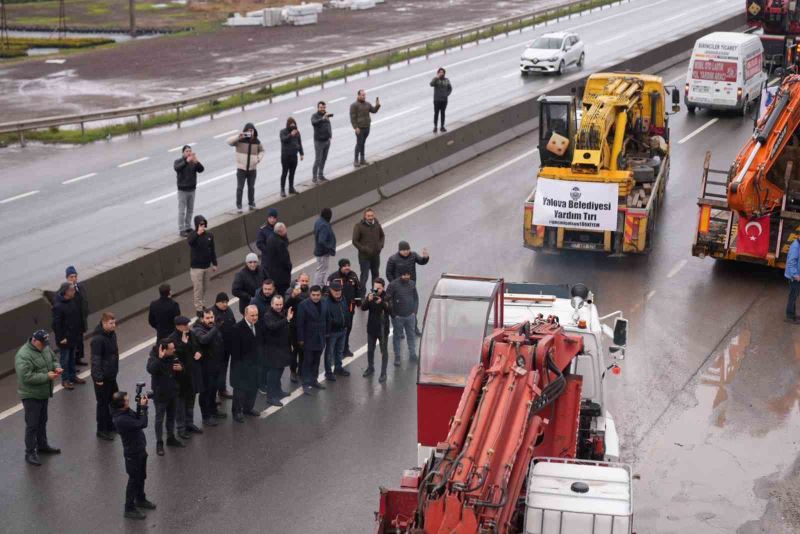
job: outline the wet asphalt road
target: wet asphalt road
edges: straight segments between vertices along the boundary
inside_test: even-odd
[[[517,62],[525,44],[545,31],[571,29],[579,33],[586,44],[586,72],[720,21],[741,9],[738,1],[718,0],[701,6],[690,0],[639,0],[619,6],[457,51],[348,81],[328,84],[324,90],[311,89],[302,95],[223,114],[210,121],[204,119],[185,123],[180,130],[169,129],[77,147],[34,146],[6,148],[0,154],[0,255],[4,260],[4,283],[0,289],[0,300],[36,288],[53,289],[60,283],[64,266],[74,264],[85,278],[102,262],[172,235],[177,240],[175,177],[172,165],[182,145],[191,142],[206,170],[199,178],[195,210],[210,219],[234,209],[235,184],[232,149],[223,140],[240,130],[246,121],[255,122],[268,155],[257,170],[256,201],[261,207],[277,199],[280,170],[278,132],[290,115],[296,118],[304,139],[307,158],[299,164],[297,175],[300,191],[309,186],[314,147],[309,119],[319,99],[327,100],[333,113],[334,135],[326,173],[330,178],[351,169],[354,141],[347,114],[357,88],[365,88],[371,101],[379,95],[383,108],[374,118],[367,148],[369,158],[431,134],[431,89],[428,84],[438,66],[446,66],[454,87],[447,113],[450,127],[507,100],[538,91],[559,80],[554,76],[520,78]],[[565,78],[582,76],[584,72],[571,68]],[[36,269],[29,268],[35,257]]]
[[[621,377],[608,377],[611,405],[621,435],[623,460],[630,462],[640,478],[635,484],[636,529],[639,533],[706,532],[799,532],[797,455],[800,432],[800,328],[781,322],[786,288],[780,272],[690,257],[702,156],[711,147],[718,167],[725,167],[751,129],[749,121],[726,115],[684,144],[679,141],[712,118],[704,112],[691,117],[682,112],[671,119],[673,147],[671,174],[653,253],[646,257],[611,258],[593,254],[539,255],[520,246],[521,202],[531,189],[536,161],[533,136],[522,138],[377,206],[380,219],[387,225],[387,255],[401,238],[431,251],[431,264],[419,269],[421,294],[425,299],[441,271],[503,276],[508,280],[589,284],[603,314],[620,308],[631,321],[629,349]],[[62,457],[47,458],[43,468],[31,469],[22,462],[22,413],[15,413],[1,420],[0,467],[5,482],[0,489],[0,515],[8,532],[69,531],[155,531],[309,533],[371,532],[379,485],[396,485],[403,470],[416,462],[415,369],[405,361],[399,370],[391,369],[387,385],[359,377],[366,360],[363,356],[350,363],[351,377],[337,381],[316,398],[301,397],[270,416],[240,426],[228,421],[192,439],[187,449],[155,457],[151,428],[148,494],[160,507],[142,524],[131,524],[121,518],[124,482],[120,443],[98,442],[94,436],[94,399],[88,386],[57,394],[51,406],[49,431],[52,442],[64,449]],[[122,361],[120,383],[129,390],[144,374],[145,350],[139,350]],[[140,316],[124,324],[119,335],[124,350],[151,336]],[[296,264],[311,256],[308,238],[291,245]],[[352,342],[354,350],[364,344],[364,317],[358,316]],[[0,381],[4,409],[10,405],[10,379]],[[335,224],[338,235],[348,237],[353,217]],[[217,279],[212,290],[229,289],[231,273]],[[663,74],[669,80],[680,76],[680,69]],[[336,257],[354,256],[349,246]],[[187,294],[180,301],[188,309]]]

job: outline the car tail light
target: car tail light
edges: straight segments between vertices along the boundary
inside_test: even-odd
[[[685,87],[685,96],[688,96],[690,86],[688,82],[686,82]]]

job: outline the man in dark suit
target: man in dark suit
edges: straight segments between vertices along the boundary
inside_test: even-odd
[[[156,329],[156,338],[160,340],[170,336],[174,331],[174,319],[181,315],[180,306],[172,297],[170,284],[163,284],[158,287],[159,294],[159,298],[151,302],[149,307],[148,322],[152,328]]]
[[[255,401],[257,394],[259,369],[264,341],[264,323],[259,321],[258,308],[254,305],[249,305],[245,310],[244,318],[235,325],[231,338],[231,383],[234,390],[234,394],[232,411],[234,420],[240,423],[244,422],[243,415],[254,416],[260,416],[259,412],[254,410]]]
[[[318,382],[319,366],[322,352],[325,347],[324,324],[322,309],[322,291],[320,286],[314,284],[309,291],[309,297],[298,306],[297,313],[297,338],[304,351],[304,355],[302,375],[304,394],[313,395],[313,389],[325,389],[325,386]]]

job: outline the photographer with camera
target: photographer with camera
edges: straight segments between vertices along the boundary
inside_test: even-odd
[[[379,344],[381,355],[381,372],[379,378],[379,383],[384,383],[387,378],[389,321],[389,307],[384,288],[385,284],[383,278],[376,278],[373,283],[373,289],[368,293],[361,306],[362,311],[368,311],[367,330],[367,346],[368,366],[362,376],[367,377],[373,375],[375,371],[374,364],[375,343]]]
[[[280,131],[279,136],[281,143],[281,197],[286,197],[285,187],[287,176],[289,184],[289,194],[297,194],[293,184],[299,156],[300,160],[304,159],[304,154],[301,136],[294,118],[288,117],[286,124],[286,128]]]
[[[200,362],[203,384],[203,390],[200,394],[199,403],[204,426],[217,426],[216,419],[221,419],[227,416],[217,411],[216,396],[218,389],[219,377],[225,353],[225,345],[222,332],[224,321],[222,316],[216,317],[213,310],[207,308],[204,312],[202,319],[197,321],[193,327],[193,332],[197,342],[197,347],[202,355]]]
[[[311,116],[311,122],[314,132],[314,137],[315,158],[312,170],[312,182],[315,184],[327,181],[324,175],[324,167],[327,159],[332,137],[332,128],[330,120],[334,115],[327,112],[325,101],[319,101],[317,107],[317,112]]]
[[[124,512],[124,517],[131,519],[146,519],[142,509],[154,510],[157,506],[146,498],[144,490],[144,485],[146,477],[146,463],[147,459],[145,429],[148,424],[148,395],[142,391],[146,383],[142,382],[136,385],[136,412],[130,409],[128,393],[124,391],[115,392],[111,398],[111,405],[114,411],[113,416],[113,421],[122,441],[126,472],[129,476],[126,491],[126,498]]]
[[[104,312],[99,323],[94,331],[90,344],[91,354],[91,374],[93,382],[97,406],[96,405],[97,438],[113,442],[115,429],[112,422],[111,401],[113,394],[118,391],[117,378],[119,366],[119,353],[116,332],[116,322],[114,314],[110,312]]]
[[[147,370],[152,378],[151,385],[153,392],[153,398],[156,407],[155,428],[155,433],[157,441],[156,450],[159,456],[164,456],[163,425],[166,416],[167,438],[167,446],[181,447],[185,445],[175,437],[175,420],[177,400],[179,388],[177,377],[185,370],[175,355],[175,342],[167,337],[157,343],[151,350],[147,364]]]
[[[248,189],[248,204],[251,211],[256,208],[254,197],[254,189],[256,178],[256,167],[266,154],[258,137],[258,133],[253,123],[246,123],[241,133],[235,135],[227,140],[228,145],[235,147],[235,158],[237,169],[237,175],[236,206],[238,211],[242,212],[242,199],[245,182]]]

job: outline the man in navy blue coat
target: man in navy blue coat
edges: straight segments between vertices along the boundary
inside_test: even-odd
[[[304,394],[313,395],[313,389],[325,389],[325,386],[318,382],[319,368],[321,356],[325,347],[324,324],[322,309],[322,288],[318,285],[313,285],[309,291],[309,298],[305,299],[298,307],[296,320],[297,324],[297,335],[298,343],[303,347],[304,355],[302,375]]]

